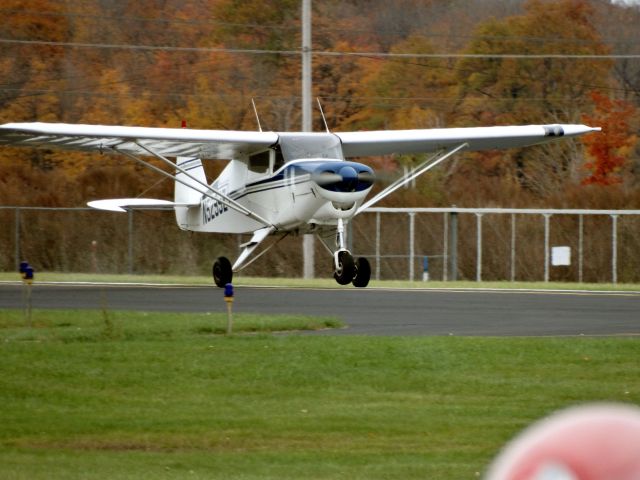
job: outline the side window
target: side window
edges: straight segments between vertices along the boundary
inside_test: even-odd
[[[269,170],[270,150],[268,150],[250,156],[248,166],[249,170],[256,173],[265,173]]]

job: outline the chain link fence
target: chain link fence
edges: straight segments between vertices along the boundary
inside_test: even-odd
[[[358,216],[349,226],[349,243],[354,256],[367,256],[371,262],[373,278],[412,280],[473,280],[609,282],[640,283],[640,210],[554,210],[425,208],[409,209],[374,208]],[[223,255],[233,259],[238,255],[241,244],[249,239],[250,235],[221,235],[184,232],[178,229],[170,212],[132,212],[121,214],[80,208],[0,207],[0,247],[3,254],[0,258],[0,270],[16,271],[21,260],[27,260],[39,271],[145,274],[209,275],[214,258]],[[251,276],[301,277],[303,272],[302,237],[290,235],[274,247],[269,253],[247,268],[244,274]],[[332,258],[320,242],[315,242],[316,277],[332,276]],[[563,265],[554,265],[555,252],[563,251]]]
[[[640,210],[494,209],[436,208],[373,208],[362,216],[371,217],[363,223],[359,217],[354,224],[357,249],[372,258],[376,278],[451,280],[563,281],[580,282],[635,283],[640,281]],[[560,259],[555,253],[565,253]]]

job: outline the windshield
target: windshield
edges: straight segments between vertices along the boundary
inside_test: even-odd
[[[329,133],[298,133],[292,134],[284,133],[279,136],[279,142],[285,161],[313,158],[339,159],[344,160],[341,147],[341,143],[338,137]]]

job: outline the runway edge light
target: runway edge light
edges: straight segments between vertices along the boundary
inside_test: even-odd
[[[19,265],[19,273],[20,273],[22,278],[24,279],[25,277],[25,273],[28,266],[29,268],[29,263],[26,261],[21,261]]]
[[[227,305],[227,335],[231,335],[232,331],[233,320],[232,315],[232,307],[234,299],[234,289],[232,283],[227,283],[224,288],[224,298]]]
[[[34,278],[34,270],[27,261],[21,261],[19,267],[19,272],[21,275],[23,282],[23,291],[24,313],[27,324],[30,328],[32,323],[32,285]]]

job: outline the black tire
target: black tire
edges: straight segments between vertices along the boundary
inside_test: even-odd
[[[355,273],[355,264],[352,256],[349,252],[345,251],[340,251],[338,254],[338,269],[334,273],[334,278],[339,284],[344,285],[348,285],[353,280]]]
[[[232,268],[230,261],[225,257],[219,257],[213,264],[212,272],[214,281],[217,286],[221,288],[225,287],[227,283],[231,283],[233,275]]]
[[[355,268],[356,272],[352,282],[354,286],[359,288],[363,288],[367,286],[369,282],[371,274],[371,268],[369,263],[367,259],[363,257],[359,257],[355,263]]]

